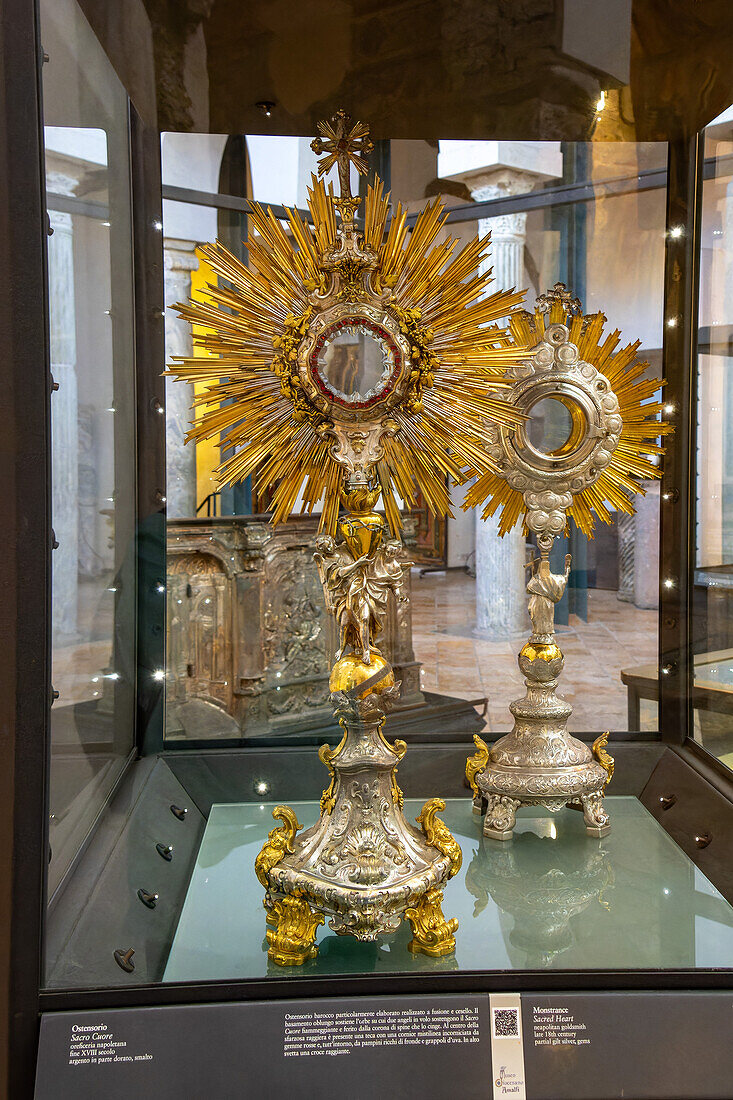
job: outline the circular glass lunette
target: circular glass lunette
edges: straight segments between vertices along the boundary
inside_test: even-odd
[[[383,399],[392,390],[401,365],[401,356],[394,340],[388,332],[367,318],[361,317],[346,317],[328,326],[318,338],[310,358],[311,372],[320,390],[331,400],[342,406],[355,409],[364,409]]]
[[[562,395],[541,397],[528,411],[529,419],[524,427],[528,441],[536,451],[549,456],[563,456],[574,451],[584,436],[586,423],[584,413],[577,403]]]
[[[588,423],[586,411],[578,401],[566,394],[544,392],[524,410],[529,418],[519,431],[525,445],[530,452],[542,458],[565,463],[574,456],[588,438]]]

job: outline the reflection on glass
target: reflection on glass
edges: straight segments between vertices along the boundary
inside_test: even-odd
[[[285,718],[307,729],[312,719],[312,698],[327,698],[326,658],[306,675],[302,654],[324,640],[323,605],[312,562],[300,558],[302,543],[279,531],[275,539],[294,580],[284,587],[265,570],[247,570],[247,590],[259,586],[250,612],[239,614],[237,538],[255,536],[261,521],[247,514],[269,511],[273,494],[246,485],[216,492],[220,449],[208,443],[185,444],[194,388],[169,380],[166,406],[169,540],[168,735],[178,741],[237,737],[267,728],[274,737]],[[641,340],[640,359],[649,361],[648,377],[661,377],[666,143],[596,141],[586,144],[551,142],[502,143],[520,194],[532,195],[533,208],[506,216],[447,224],[446,235],[492,232],[493,289],[528,286],[526,308],[559,279],[565,280],[589,312],[602,311],[627,340]],[[423,675],[413,674],[422,691],[456,706],[487,698],[486,730],[496,736],[511,728],[510,702],[522,692],[515,645],[506,638],[526,635],[526,545],[521,529],[500,539],[495,518],[485,522],[459,508],[463,493],[452,489],[453,515],[431,519],[421,499],[410,510],[417,537],[410,556],[440,569],[412,575],[412,646]],[[569,636],[563,688],[574,709],[569,728],[575,735],[608,729],[656,731],[659,495],[657,483],[647,482],[634,517],[616,513],[612,524],[598,523],[592,542],[572,531],[557,557],[572,552],[573,568],[557,621]],[[167,183],[303,206],[314,157],[307,138],[250,136],[235,171],[224,170],[226,139],[223,135],[165,134],[162,145],[163,179]],[[391,140],[389,152],[393,201],[413,210],[436,188],[466,196],[480,177],[496,177],[493,143]],[[353,409],[378,394],[393,366],[391,354],[368,326],[352,325],[350,331],[333,332],[312,366],[314,379],[334,398]],[[216,207],[168,201],[164,205],[165,304],[204,297],[211,273],[196,246],[223,234]],[[554,400],[538,405],[528,435],[537,448],[557,451],[571,437],[568,409]],[[167,355],[198,355],[189,326],[166,308]],[[594,184],[594,197],[585,202],[535,204],[539,195],[561,182]],[[246,262],[247,250],[238,245],[248,227],[237,225],[225,240]],[[293,606],[308,595],[305,611],[281,610],[280,588],[288,587]],[[315,539],[320,504],[300,520]],[[481,201],[504,195],[500,185],[479,189]],[[246,693],[240,694],[240,653],[246,653]],[[624,190],[606,188],[605,183],[625,180]],[[255,607],[273,608],[263,620]]]
[[[714,172],[703,184],[698,370],[697,501],[694,588],[694,686],[695,712],[694,735],[708,750],[733,768],[733,308],[730,301],[733,284],[733,171],[730,164],[733,147],[733,107],[714,120],[705,133],[705,162],[714,165]]]
[[[354,324],[343,328],[332,338],[327,341],[318,357],[319,374],[326,387],[336,399],[351,404],[363,404],[381,393],[395,365],[394,355],[384,339],[376,336],[363,325]]]
[[[582,203],[556,203],[503,217],[486,215],[479,228],[491,234],[494,287],[527,286],[526,308],[532,311],[537,296],[560,279],[581,299],[585,313],[602,312],[626,341],[640,340],[639,359],[649,363],[647,377],[662,377],[665,188],[642,186],[652,173],[663,181],[668,149],[664,143],[596,141],[586,144],[528,143],[529,157],[520,161],[520,145],[505,146],[515,159],[515,184],[535,196],[563,182],[590,181],[595,187],[594,198]],[[568,728],[576,734],[604,729],[656,731],[656,708],[639,705],[657,694],[659,493],[656,483],[647,482],[633,518],[614,511],[612,524],[597,523],[594,540],[587,540],[571,524],[557,551],[556,569],[570,551],[574,565],[556,619],[568,640],[562,690],[574,707]],[[476,564],[475,585],[451,572],[442,580],[428,573],[414,585],[422,607],[430,599],[430,624],[442,646],[445,634],[453,633],[466,646],[458,624],[475,622],[492,641],[474,641],[465,650],[465,671],[460,685],[488,697],[488,730],[495,736],[512,728],[508,705],[521,691],[513,656],[500,638],[524,633],[526,626],[523,567],[527,551],[520,531],[500,539],[495,518],[476,523],[468,533],[459,518],[448,522],[449,565]],[[567,413],[557,402],[546,402],[536,410],[544,413],[544,423],[528,430],[530,440],[545,452],[561,448],[569,432]],[[451,143],[451,156],[439,175],[473,187],[479,178],[478,148],[469,143]],[[448,690],[457,681],[447,661],[441,662],[439,647],[437,668],[423,679],[427,690]],[[420,642],[415,654],[429,662],[434,645],[419,609],[412,622]],[[625,194],[609,194],[602,181],[624,179],[630,184]],[[480,199],[500,197],[499,184],[480,188]],[[494,674],[488,656],[507,670],[500,678]],[[496,179],[487,160],[485,181]],[[466,549],[460,537],[473,541]]]
[[[514,918],[513,926],[505,932],[512,957],[515,953],[520,966],[534,969],[562,964],[559,957],[575,945],[574,920],[594,903],[608,910],[610,903],[603,895],[612,889],[615,879],[611,860],[603,845],[587,845],[582,849],[575,845],[558,843],[555,823],[545,819],[546,835],[538,835],[543,831],[535,821],[534,829],[521,832],[509,846],[483,839],[466,873],[466,888],[476,899],[473,916],[478,916],[491,901],[505,914]]]
[[[107,59],[75,4],[67,0],[55,0],[41,4],[43,40],[48,62],[43,66],[46,187],[51,233],[48,243],[48,282],[51,371],[57,386],[51,401],[52,455],[52,522],[58,546],[53,555],[52,594],[53,683],[60,696],[51,711],[50,832],[49,899],[53,897],[98,816],[132,750],[135,688],[134,629],[136,567],[134,554],[135,492],[134,377],[127,98]]]
[[[411,931],[405,921],[397,932],[372,944],[334,935],[325,927],[318,932],[319,952],[309,972],[313,975],[445,970],[614,969],[726,966],[733,964],[733,909],[635,798],[610,796],[613,831],[600,842],[589,842],[580,812],[554,816],[542,807],[520,809],[514,839],[508,844],[483,839],[469,798],[447,800],[442,817],[464,850],[464,864],[448,886],[445,901],[461,924],[454,956],[433,959],[407,951]],[[218,803],[211,810],[165,969],[164,981],[213,980],[273,975],[263,934],[262,891],[253,871],[254,858],[271,823],[274,803]],[[317,802],[295,802],[293,808],[306,829],[318,818]],[[699,954],[696,930],[701,916],[715,923]],[[405,815],[413,819],[421,803],[406,800]]]

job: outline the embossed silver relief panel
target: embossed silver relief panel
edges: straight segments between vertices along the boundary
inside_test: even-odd
[[[218,735],[264,732],[283,723],[289,731],[330,721],[328,674],[338,644],[332,617],[327,615],[313,555],[318,520],[291,520],[275,530],[259,519],[222,518],[204,525],[179,521],[169,522],[167,594],[168,663],[166,686],[168,736],[183,736],[176,708],[195,699],[233,719],[236,725],[217,726]],[[403,680],[402,698],[411,704],[424,702],[419,686],[420,670],[412,648],[410,603],[389,599],[383,641],[384,651]],[[410,574],[406,572],[404,589],[409,598]],[[186,729],[185,736],[196,736],[196,730]]]

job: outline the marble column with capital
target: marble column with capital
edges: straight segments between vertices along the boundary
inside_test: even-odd
[[[197,496],[196,469],[196,452],[193,444],[185,445],[185,439],[192,417],[193,387],[189,383],[166,377],[166,489],[168,518],[190,518],[196,516]],[[165,277],[165,344],[166,364],[175,356],[192,356],[193,348],[190,324],[178,316],[175,304],[188,302],[191,291],[191,272],[199,267],[195,252],[196,242],[166,239],[164,243]]]
[[[478,630],[497,636],[505,636],[525,631],[528,625],[525,568],[526,557],[525,538],[520,525],[502,537],[498,534],[498,514],[484,521],[477,515],[476,530],[476,618]],[[517,212],[479,220],[479,234],[491,233],[490,254],[485,266],[493,268],[494,285],[490,287],[490,292],[524,288],[524,251],[526,235],[526,213]],[[507,168],[497,168],[467,179],[474,200],[478,202],[526,193],[532,190],[539,177],[533,173]]]

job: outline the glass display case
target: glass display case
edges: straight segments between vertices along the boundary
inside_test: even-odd
[[[196,1091],[217,1058],[214,1095],[235,1096],[234,1073],[258,1096],[274,1085],[314,1097],[348,1061],[366,1100],[397,1080],[403,1096],[454,1094],[429,1059],[450,1052],[449,1025],[416,1017],[449,1014],[464,1064],[466,1096],[713,1096],[722,1067],[692,1069],[675,1053],[663,1072],[646,1057],[642,1023],[652,1014],[671,1045],[685,995],[687,1044],[723,1041],[717,1013],[733,974],[733,763],[728,381],[733,89],[718,55],[733,26],[723,7],[703,27],[692,3],[682,6],[710,79],[691,101],[696,69],[670,42],[654,4],[607,4],[592,23],[582,4],[485,17],[448,4],[346,10],[189,5],[183,23],[153,4],[124,24],[103,0],[14,1],[0,41],[13,98],[4,103],[8,280],[2,337],[7,376],[5,599],[5,916],[8,1096],[44,1096],[126,1095],[160,1085]],[[486,780],[511,729],[530,740],[531,786],[515,801]],[[543,740],[562,739],[574,767],[595,770],[589,788],[547,791]],[[193,1041],[238,1009],[229,1028],[270,1029],[261,1049],[208,1053]],[[553,471],[580,455],[567,486],[510,482],[513,469]],[[315,1075],[308,1054],[318,1044],[343,1056]],[[262,385],[246,389],[238,372],[250,353]],[[604,1067],[628,1041],[627,1077]],[[500,74],[486,65],[497,35],[505,42]],[[370,126],[349,134],[340,107]],[[542,384],[535,398],[522,398],[533,370]],[[589,392],[580,413],[571,371]]]

